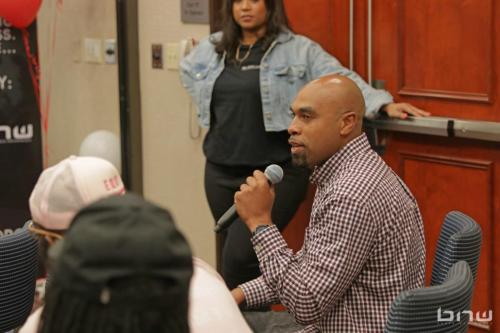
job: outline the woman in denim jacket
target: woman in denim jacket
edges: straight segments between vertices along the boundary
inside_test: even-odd
[[[270,163],[280,164],[286,172],[283,181],[276,186],[276,198],[272,213],[273,222],[281,230],[288,224],[303,198],[307,188],[309,172],[291,165],[291,160],[287,129],[292,119],[289,107],[298,91],[308,82],[329,73],[338,73],[353,79],[361,89],[366,101],[366,117],[374,117],[380,110],[392,117],[406,118],[408,114],[419,116],[429,114],[407,103],[394,103],[391,95],[387,91],[374,89],[355,73],[342,66],[339,61],[322,49],[318,44],[303,36],[294,34],[290,31],[282,0],[226,0],[223,9],[223,30],[203,40],[181,63],[181,80],[197,107],[199,124],[209,129],[203,147],[206,158],[205,177],[205,189],[209,205],[216,221],[232,204],[234,194],[249,175],[256,169],[263,169]],[[248,230],[241,221],[236,221],[229,227],[222,255],[222,275],[230,288],[259,276],[258,262],[252,247]]]

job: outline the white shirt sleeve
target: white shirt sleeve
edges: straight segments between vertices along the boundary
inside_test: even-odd
[[[191,333],[224,332],[252,333],[229,290],[226,286],[222,278],[216,271],[205,262],[197,258],[193,258],[194,273],[190,284],[189,307],[189,324]]]

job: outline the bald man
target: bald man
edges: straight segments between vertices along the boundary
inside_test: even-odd
[[[317,187],[310,219],[302,248],[296,255],[291,251],[271,219],[274,192],[261,172],[257,170],[234,196],[239,215],[252,233],[252,242],[260,264],[261,276],[234,289],[232,293],[238,303],[244,303],[249,307],[259,306],[277,301],[286,306],[297,322],[306,326],[303,332],[382,332],[391,303],[401,291],[420,287],[424,284],[425,252],[422,219],[415,199],[403,182],[370,147],[366,137],[362,131],[362,120],[365,107],[362,95],[354,82],[344,76],[328,75],[308,84],[299,93],[291,107],[294,117],[289,129],[292,159],[294,163],[313,169],[311,180]]]

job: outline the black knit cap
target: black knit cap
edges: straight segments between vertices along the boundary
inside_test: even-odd
[[[133,193],[111,197],[99,201],[81,210],[75,217],[63,240],[53,246],[49,255],[55,258],[53,264],[52,284],[60,290],[81,297],[89,302],[107,305],[148,306],[155,305],[174,310],[187,311],[187,305],[189,284],[193,271],[191,250],[185,238],[176,228],[169,212],[148,202]],[[147,290],[128,293],[113,293],[113,284],[135,279],[152,279],[164,282],[164,293],[148,294]]]

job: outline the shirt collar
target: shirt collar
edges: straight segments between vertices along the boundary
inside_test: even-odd
[[[321,185],[327,182],[335,173],[340,167],[340,166],[353,157],[363,152],[367,152],[371,149],[367,138],[365,133],[363,133],[357,137],[349,142],[337,152],[329,158],[326,162],[319,166],[314,167],[314,170],[310,178],[311,182],[316,184]]]

